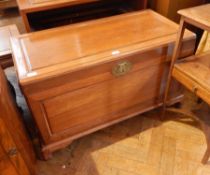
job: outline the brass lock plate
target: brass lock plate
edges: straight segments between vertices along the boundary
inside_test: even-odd
[[[124,61],[117,64],[117,65],[113,67],[112,72],[113,75],[119,77],[117,76],[121,76],[127,74],[132,68],[132,63],[128,61]]]
[[[8,153],[7,151],[8,156],[12,157],[13,156],[17,155],[18,152],[16,148],[15,147],[10,149],[9,149]]]

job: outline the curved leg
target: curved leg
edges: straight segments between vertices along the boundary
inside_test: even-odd
[[[207,124],[202,124],[202,126],[206,139],[207,145],[207,149],[202,159],[202,163],[204,164],[208,164],[207,163],[210,157],[210,126],[206,125]]]
[[[209,117],[210,109],[208,104],[204,102],[200,105],[200,109],[199,107],[196,111],[193,112],[198,116],[201,128],[205,136],[207,145],[207,149],[202,159],[202,163],[204,164],[208,164],[207,163],[210,157],[210,124]]]
[[[49,150],[42,150],[42,156],[44,160],[48,160],[52,158],[53,156],[52,157],[52,152]]]
[[[207,149],[202,159],[202,164],[207,164],[208,161],[210,156],[210,144],[208,144],[207,147]]]

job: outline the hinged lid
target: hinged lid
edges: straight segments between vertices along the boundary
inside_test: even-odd
[[[20,83],[30,83],[37,80],[51,77],[52,76],[57,76],[63,73],[75,71],[95,65],[110,61],[124,55],[137,51],[142,51],[170,43],[175,41],[178,29],[178,25],[150,10],[144,10],[146,11],[137,12],[111,17],[98,20],[71,25],[23,35],[12,40],[14,58],[19,76]],[[187,32],[184,39],[194,37],[193,33]]]

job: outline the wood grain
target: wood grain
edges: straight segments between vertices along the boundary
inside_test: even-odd
[[[209,55],[203,54],[205,55],[199,56],[194,56],[187,58],[181,62],[175,65],[173,71],[173,75],[177,80],[181,79],[179,80],[190,89],[190,90],[195,92],[197,96],[203,96],[200,98],[203,98],[209,105],[210,103],[209,99],[210,85],[210,81],[208,77],[210,76],[210,70],[209,72],[210,62]],[[183,79],[182,76],[179,75],[181,74],[188,79],[193,82],[190,88],[187,84],[189,83],[185,83],[181,80]]]
[[[15,63],[21,87],[30,107],[40,132],[43,143],[43,151],[45,155],[65,146],[69,144],[73,140],[110,125],[162,105],[162,97],[168,71],[168,62],[171,58],[172,52],[177,31],[177,25],[154,12],[150,10],[140,12],[132,13],[99,20],[28,34],[13,38],[12,43]],[[186,31],[182,48],[179,56],[187,56],[192,54],[195,41],[195,35],[188,31]],[[121,76],[115,76],[113,73],[113,68],[126,61],[132,65],[130,70]],[[174,89],[171,98],[176,101],[181,92],[177,84],[174,84]],[[36,52],[42,49],[51,51],[49,52]]]
[[[16,169],[12,164],[9,158],[6,154],[6,153],[0,144],[0,165],[1,175],[9,175],[7,174],[11,175],[9,174],[14,175],[19,175],[19,174],[16,170]]]
[[[177,32],[177,25],[154,12],[150,10],[146,10],[144,11],[131,13],[83,23],[73,25],[54,29],[46,30],[42,32],[36,32],[32,34],[26,34],[19,37],[13,38],[13,52],[18,52],[21,54],[14,54],[17,66],[22,68],[17,69],[21,82],[26,83],[42,79],[48,77],[54,77],[61,73],[74,72],[80,69],[90,67],[98,64],[105,63],[109,60],[116,60],[120,58],[134,53],[135,52],[143,52],[154,48],[154,49],[174,42]],[[185,35],[186,41],[195,36],[191,32],[187,31]],[[46,50],[50,50],[50,52],[36,52],[41,49]],[[119,51],[120,53],[115,56],[112,51]],[[35,73],[35,76],[30,76],[30,72]],[[146,22],[150,19],[150,23]],[[59,58],[55,56],[59,54]],[[92,33],[95,33],[93,37]],[[95,45],[98,40],[99,42]]]
[[[179,14],[186,18],[185,20],[193,25],[198,26],[198,27],[203,29],[206,30],[210,31],[210,15],[209,11],[210,7],[210,4],[206,4],[201,6],[200,6],[186,9],[178,11]]]
[[[0,105],[1,109],[0,122],[0,134],[1,138],[0,141],[0,145],[4,150],[6,158],[3,160],[2,164],[8,164],[5,166],[14,167],[10,170],[15,169],[16,170],[18,174],[26,175],[30,175],[35,173],[35,159],[33,149],[25,130],[18,110],[12,97],[10,93],[4,73],[1,67],[0,68],[0,83],[1,81],[0,88]],[[3,171],[4,167],[0,166],[2,168],[1,172]]]

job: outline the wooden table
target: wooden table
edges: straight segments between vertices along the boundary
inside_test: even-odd
[[[19,33],[17,27],[14,25],[10,25],[8,26],[0,27],[0,39],[1,37],[0,42],[0,66],[4,67],[3,68],[13,65],[12,59],[12,55],[11,55],[12,53],[10,45],[10,37],[13,35],[18,35]]]
[[[86,4],[96,2],[101,2],[101,0],[17,0],[21,15],[23,19],[27,32],[29,32],[31,31],[31,27],[30,22],[28,16],[29,14],[33,14],[36,12],[47,11],[53,9],[60,9],[65,7],[69,7],[77,5]],[[144,9],[146,8],[147,0],[131,0],[134,2],[132,2],[135,8],[138,9]],[[116,2],[121,0],[113,0],[113,2]],[[106,3],[108,2],[112,2],[112,1],[106,1]],[[128,1],[126,1],[129,3],[132,3]],[[104,0],[103,4],[105,2]]]
[[[204,30],[210,31],[210,3],[205,5],[199,6],[178,11],[181,16],[179,32],[177,36],[177,39],[169,71],[168,80],[166,88],[164,100],[163,111],[165,112],[167,105],[167,100],[170,88],[170,84],[173,77],[198,97],[199,97],[205,102],[210,105],[210,53],[208,52],[201,55],[192,55],[188,57],[178,60],[181,48],[183,36],[186,28],[186,24],[190,24],[195,26]],[[203,119],[199,117],[193,117],[200,122],[203,130],[206,136],[207,144],[207,149],[202,161],[205,165],[210,157],[210,124],[208,116]]]
[[[173,48],[177,33],[178,26],[169,20],[150,10],[138,12],[125,14],[88,22],[26,34],[12,39],[14,59],[20,85],[26,98],[38,127],[43,144],[42,148],[45,158],[48,158],[52,152],[65,146],[75,139],[97,130],[155,108],[161,106],[166,78],[168,71],[168,62],[171,58]],[[184,36],[182,51],[180,56],[187,56],[193,53],[195,41],[195,35],[187,30]],[[170,102],[173,103],[180,100],[180,89],[175,82]]]

